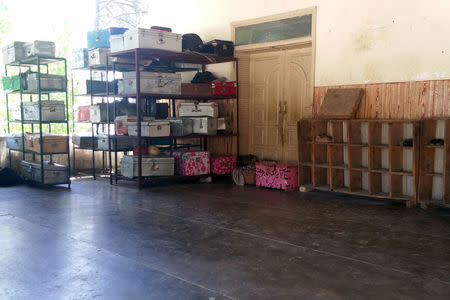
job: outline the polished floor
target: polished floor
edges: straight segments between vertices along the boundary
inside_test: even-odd
[[[142,191],[126,186],[111,186],[103,181],[79,180],[74,182],[70,191],[64,188],[45,189],[25,186],[0,189],[0,299],[450,299],[450,217],[448,212],[424,211],[377,201],[316,192],[302,194],[297,192],[288,193],[221,183],[156,186]]]

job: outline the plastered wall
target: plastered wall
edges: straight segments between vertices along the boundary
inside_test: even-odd
[[[305,0],[230,0],[226,1],[210,0],[168,0],[150,2],[150,13],[144,25],[148,26],[155,25],[171,26],[176,33],[197,32],[206,41],[214,38],[231,39],[230,22],[254,18],[317,6],[317,38],[315,86],[350,84],[445,79],[450,78],[450,19],[448,15],[450,8],[450,1],[446,0],[427,1],[423,0]]]

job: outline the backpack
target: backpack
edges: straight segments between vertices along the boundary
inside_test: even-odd
[[[201,52],[203,47],[203,42],[201,38],[196,34],[192,33],[187,33],[189,34],[184,34],[182,37],[182,49],[183,51],[188,50],[192,51]]]

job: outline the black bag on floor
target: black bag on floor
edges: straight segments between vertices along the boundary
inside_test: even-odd
[[[11,186],[18,185],[22,183],[22,180],[18,174],[13,170],[7,167],[2,167],[4,168],[0,168],[0,187],[6,187]]]

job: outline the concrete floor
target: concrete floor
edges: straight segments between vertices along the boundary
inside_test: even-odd
[[[160,186],[142,191],[128,187],[111,186],[105,182],[80,180],[74,182],[71,192],[64,188],[43,189],[24,186],[0,189],[0,298],[63,299],[286,299],[450,299],[450,218],[447,214],[410,209],[385,203],[316,192],[305,194],[294,192],[290,193],[224,184],[193,184]]]

